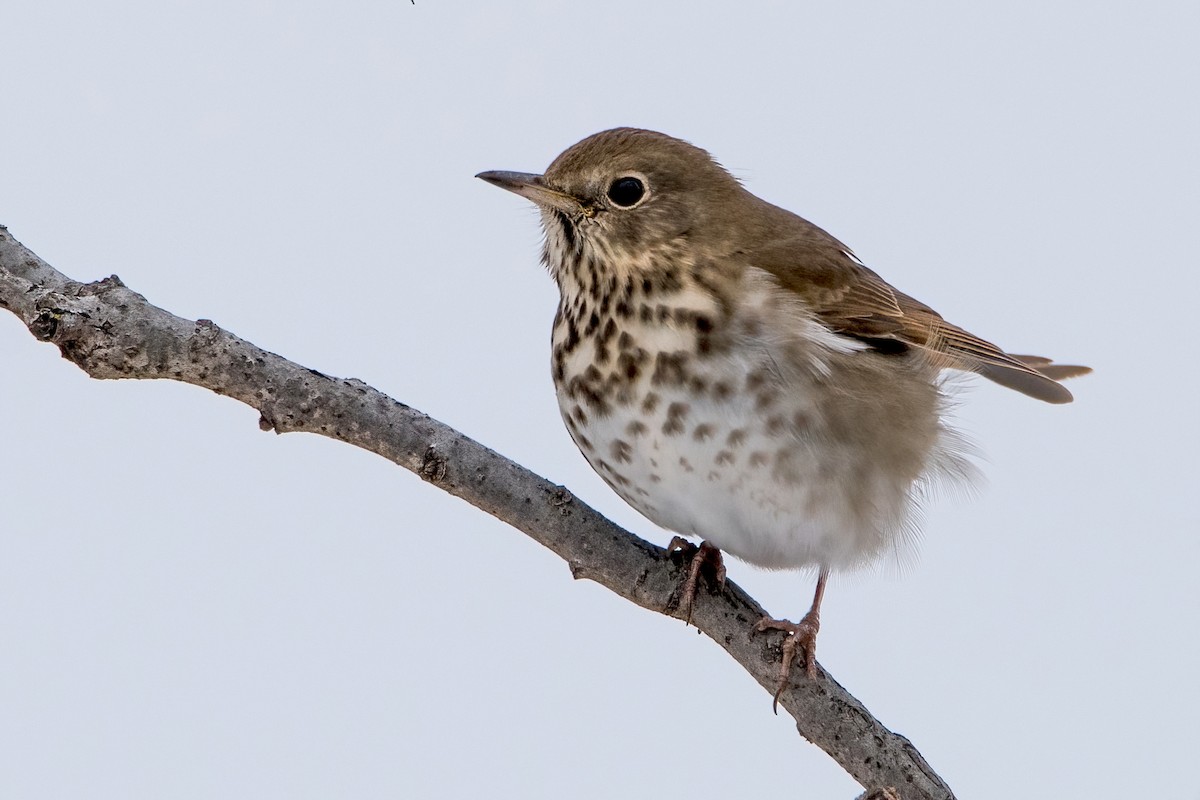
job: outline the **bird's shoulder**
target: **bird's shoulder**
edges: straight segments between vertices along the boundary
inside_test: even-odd
[[[915,347],[940,366],[979,372],[996,382],[1051,403],[1070,402],[1071,394],[1055,380],[1085,373],[1087,368],[1051,365],[1048,359],[1011,355],[994,344],[946,321],[936,310],[894,288],[859,260],[845,245],[821,229],[806,222],[803,226],[792,226],[794,234],[760,243],[744,251],[744,264],[772,275],[780,289],[797,296],[820,323],[836,334],[856,339],[883,353],[900,353]]]
[[[893,287],[855,257],[851,250],[835,238],[814,226],[789,237],[761,243],[747,250],[744,264],[768,272],[778,283],[780,288],[799,297],[814,316],[834,332],[853,337],[898,337],[919,345],[927,342],[930,329],[945,322],[936,311]]]

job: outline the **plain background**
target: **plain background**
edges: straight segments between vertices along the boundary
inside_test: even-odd
[[[1072,384],[1077,403],[1058,408],[973,380],[956,417],[986,455],[978,495],[931,502],[918,560],[832,581],[823,615],[820,661],[890,727],[907,735],[962,797],[1194,797],[1200,690],[1195,332],[1200,165],[1196,3],[735,3],[143,2],[3,3],[0,223],[57,268],[83,281],[115,273],[153,302],[182,316],[205,319],[326,374],[364,379],[568,487],[616,520],[662,545],[670,537],[625,507],[589,470],[559,423],[548,371],[548,334],[557,294],[538,262],[537,216],[525,202],[472,178],[481,169],[540,170],[576,139],[616,124],[660,129],[708,148],[756,193],[825,226],[895,285],[1007,349],[1091,364],[1097,373]],[[710,640],[571,577],[565,565],[521,535],[374,456],[314,436],[262,434],[252,409],[180,383],[94,382],[0,313],[0,795],[13,798],[778,797],[851,798],[858,790]],[[730,576],[777,614],[796,617],[808,606],[812,576],[765,573],[731,561]]]

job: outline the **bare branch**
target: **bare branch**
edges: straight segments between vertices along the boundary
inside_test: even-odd
[[[261,412],[260,427],[281,433],[303,431],[331,437],[378,454],[519,529],[564,559],[575,577],[590,579],[644,608],[673,616],[683,567],[666,552],[611,523],[567,492],[445,425],[355,379],[337,379],[303,367],[230,334],[208,320],[186,320],[154,306],[113,276],[91,284],[73,281],[49,266],[0,227],[0,305],[14,312],[38,339],[56,344],[63,356],[97,379],[169,379],[193,384],[238,399]],[[897,787],[905,800],[954,798],[952,793],[907,739],[888,730],[822,669],[814,681],[799,674],[779,701],[797,722],[798,732],[828,753],[865,788]],[[753,631],[764,610],[731,581],[721,592],[698,596],[692,622],[728,652],[771,695],[777,679],[782,635]]]

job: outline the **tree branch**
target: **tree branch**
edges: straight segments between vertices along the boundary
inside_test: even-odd
[[[643,608],[674,616],[683,567],[663,550],[623,530],[557,486],[452,429],[357,380],[332,378],[267,352],[206,320],[188,321],[152,305],[113,276],[87,285],[67,278],[25,248],[0,225],[0,305],[19,316],[36,338],[56,344],[64,357],[97,379],[168,379],[190,383],[237,399],[261,412],[260,427],[282,433],[301,431],[324,435],[376,453],[522,531],[563,558],[576,578],[590,579]],[[821,668],[815,680],[808,680],[800,669],[779,702],[795,718],[800,734],[824,750],[869,791],[895,787],[905,800],[929,799],[952,800],[953,794],[907,739],[888,730]],[[692,622],[728,652],[770,694],[776,686],[782,634],[753,632],[764,610],[731,581],[719,593],[697,596]]]

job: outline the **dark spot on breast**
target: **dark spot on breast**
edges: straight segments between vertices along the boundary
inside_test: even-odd
[[[634,338],[626,331],[622,331],[619,336],[617,342],[618,350],[625,351],[632,349],[634,345]]]
[[[755,392],[762,388],[767,383],[768,377],[768,371],[764,368],[759,368],[752,371],[746,376],[745,387],[748,392]]]
[[[589,291],[593,294],[599,293],[599,266],[595,258],[589,255],[586,261],[586,266],[589,279]]]
[[[631,382],[637,380],[641,372],[641,368],[635,355],[628,352],[622,352],[617,359],[617,368],[620,374],[624,376],[626,380]]]
[[[652,392],[647,394],[643,400],[641,408],[644,413],[651,414],[655,411],[660,401],[660,396]]]
[[[702,333],[707,333],[711,332],[713,327],[712,322],[706,315],[700,314],[695,315],[695,325],[697,330]]]
[[[677,435],[683,432],[684,428],[684,420],[688,414],[689,408],[687,404],[679,402],[672,402],[667,409],[667,416],[662,428],[662,432],[666,435]]]
[[[717,455],[714,462],[718,465],[731,465],[734,461],[734,454],[728,450],[721,450]]]
[[[590,315],[584,333],[585,336],[589,336],[597,330],[600,324],[600,318],[598,312],[594,312]]]
[[[685,380],[685,365],[688,357],[686,353],[680,352],[672,353],[658,352],[655,361],[655,367],[651,380],[655,386],[677,387],[683,384]]]
[[[781,394],[777,391],[772,389],[767,389],[762,391],[756,396],[755,403],[756,410],[762,411],[768,408],[776,402]]]
[[[712,437],[715,429],[713,425],[706,423],[695,426],[691,437],[698,442],[703,442]]]
[[[725,401],[731,398],[733,391],[729,383],[724,381],[717,381],[712,388],[713,397],[719,401]]]
[[[734,448],[740,447],[745,441],[746,437],[746,433],[745,429],[738,428],[730,432],[726,439],[727,446]]]
[[[626,432],[630,437],[635,438],[639,437],[645,434],[648,430],[647,426],[640,421],[634,420],[629,423],[626,427]]]
[[[600,343],[606,343],[612,339],[617,333],[617,329],[615,321],[612,317],[609,317],[602,330],[599,339]]]
[[[622,406],[628,406],[634,403],[636,399],[636,395],[629,383],[624,383],[616,390],[615,394],[616,402]]]
[[[578,345],[580,341],[579,333],[574,320],[568,319],[567,324],[567,337],[563,347],[565,353],[570,354]]]
[[[622,440],[613,440],[610,446],[610,451],[613,459],[618,463],[631,463],[632,449],[630,444]]]
[[[566,391],[569,398],[576,399],[582,399],[587,408],[600,417],[607,416],[611,411],[611,406],[603,392],[602,379],[599,370],[591,364],[582,376],[574,376],[567,382]]]

